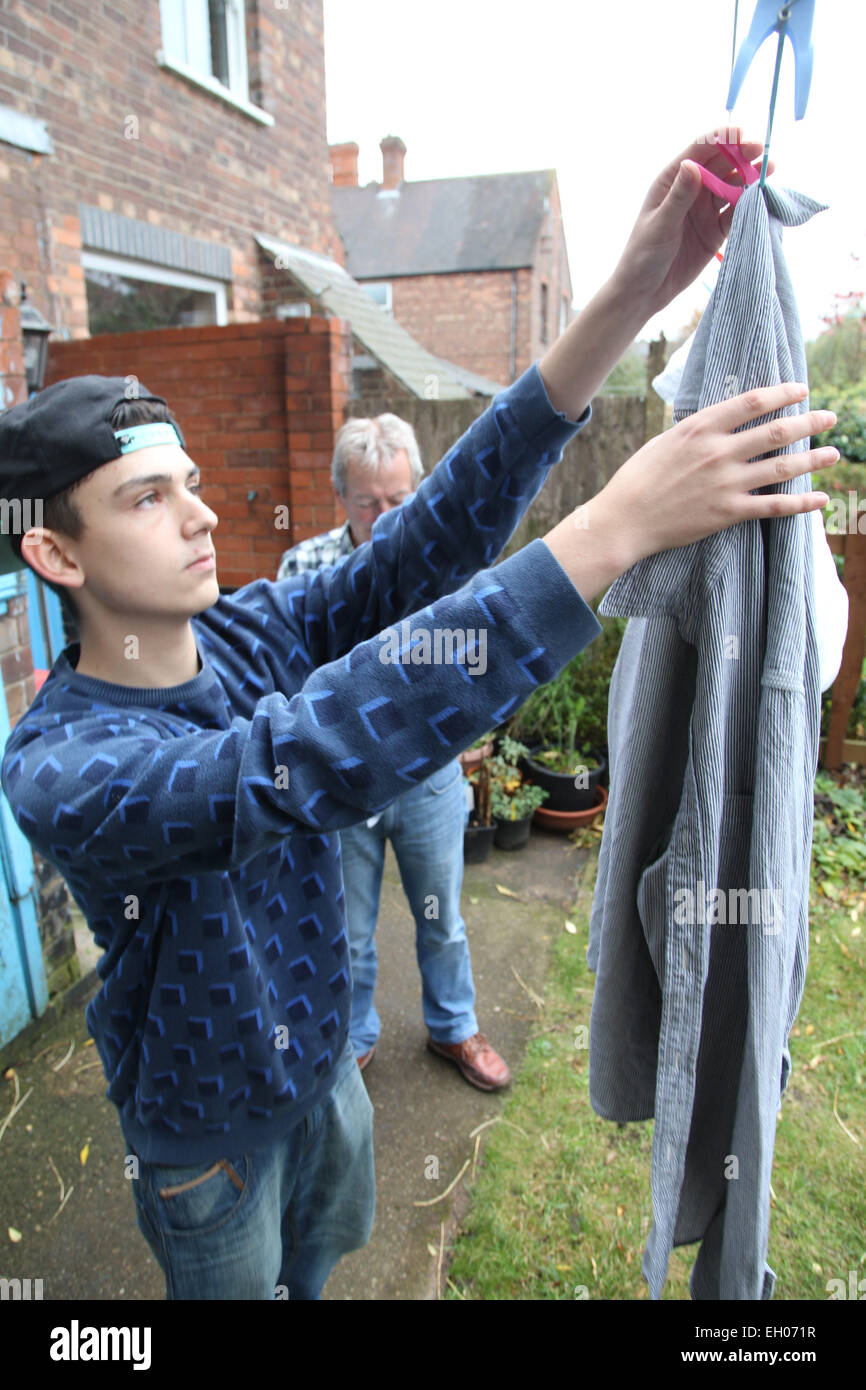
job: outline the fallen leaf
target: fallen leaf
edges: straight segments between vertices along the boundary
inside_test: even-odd
[[[90,1038],[82,1045],[85,1047],[94,1045],[94,1039]]]
[[[80,1152],[80,1161],[82,1165],[86,1164],[89,1153],[89,1142],[86,1142]]]
[[[431,1243],[427,1243],[427,1248],[430,1255],[434,1258],[438,1258],[438,1251]]]
[[[812,1034],[815,1030],[815,1026],[812,1024],[807,1024],[804,1031],[807,1036]]]
[[[470,897],[469,900],[470,904],[477,905],[479,901],[478,897]]]
[[[624,1210],[623,1206],[618,1205],[616,1209],[616,1213],[618,1217],[622,1217]]]
[[[574,923],[566,919],[565,924],[565,930],[571,934],[576,934],[577,929]]]
[[[499,884],[495,884],[497,891],[504,895],[512,898],[519,899],[519,895],[510,889]]]
[[[8,1234],[9,1238],[12,1243],[17,1243],[22,1240],[22,1236],[20,1232],[11,1226],[8,1229]]]

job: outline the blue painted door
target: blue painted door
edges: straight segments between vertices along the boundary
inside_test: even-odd
[[[0,792],[0,948],[0,1046],[6,1045],[29,1022],[43,1013],[49,1000],[38,926],[38,900],[32,849],[14,821],[5,795]],[[0,614],[8,609],[9,599],[28,593],[28,577],[32,572],[20,570],[0,575]],[[41,631],[39,657],[45,657],[51,650],[50,618],[43,623],[48,608],[30,607],[31,644],[36,655],[37,637]],[[11,729],[3,688],[0,681],[0,749],[4,748]],[[54,594],[44,591],[53,600]]]

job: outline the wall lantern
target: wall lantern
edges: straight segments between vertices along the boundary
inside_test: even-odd
[[[26,282],[21,282],[21,298],[19,307],[24,361],[28,391],[29,396],[40,390],[44,381],[47,357],[48,336],[55,329],[42,315],[39,310],[26,299]]]

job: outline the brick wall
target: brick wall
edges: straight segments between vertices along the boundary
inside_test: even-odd
[[[531,272],[525,269],[516,271],[474,272],[403,277],[392,279],[392,302],[394,317],[414,337],[433,354],[459,364],[503,386],[512,380],[510,366],[512,283],[516,284],[515,377],[531,363],[529,355]]]
[[[160,330],[143,334],[106,334],[78,342],[50,343],[46,383],[89,372],[105,375],[136,376],[150,391],[165,398],[181,424],[190,457],[202,467],[203,497],[221,519],[214,535],[220,585],[234,588],[260,577],[274,578],[282,552],[302,539],[337,525],[345,518],[334,497],[330,476],[334,437],[343,420],[350,389],[349,328],[343,321],[315,317],[248,324]],[[283,526],[283,509],[288,509],[288,528]]]
[[[17,305],[17,284],[10,272],[0,269],[0,412],[26,400],[27,390],[23,357],[19,309]],[[4,206],[0,200],[0,210]]]
[[[329,158],[326,140],[322,0],[294,0],[287,7],[264,0],[246,0],[250,99],[275,117],[269,127],[157,64],[155,53],[162,45],[159,0],[116,0],[101,6],[89,0],[29,0],[0,6],[0,102],[45,122],[54,146],[53,154],[35,155],[4,144],[0,150],[0,256],[27,280],[31,299],[62,334],[81,339],[87,332],[86,296],[81,260],[79,202],[232,248],[231,322],[250,321],[261,313],[257,232],[272,234],[342,260],[344,256],[333,226],[329,192]]]

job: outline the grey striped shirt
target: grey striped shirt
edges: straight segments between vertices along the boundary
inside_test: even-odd
[[[808,900],[814,781],[818,753],[820,694],[812,578],[812,524],[804,515],[738,524],[699,542],[646,558],[616,580],[598,611],[630,617],[611,682],[608,721],[611,783],[591,919],[588,960],[597,977],[590,1027],[590,1097],[596,1113],[619,1122],[655,1117],[651,1175],[653,1221],[642,1266],[653,1298],[661,1297],[672,1246],[701,1241],[690,1282],[694,1299],[771,1298],[776,1276],[767,1264],[769,1193],[777,1111],[791,1065],[787,1042],[802,996],[808,950]],[[823,206],[800,194],[752,185],[739,199],[717,285],[699,326],[675,403],[674,422],[707,405],[753,388],[807,378],[801,330],[781,244],[781,226],[799,226]],[[761,492],[812,490],[808,473]]]

